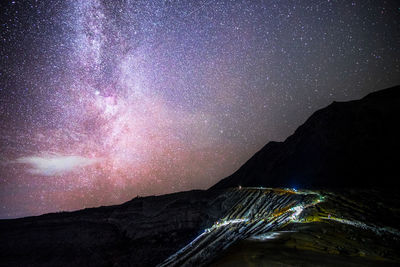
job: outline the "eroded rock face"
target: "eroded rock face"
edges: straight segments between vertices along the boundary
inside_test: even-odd
[[[400,247],[400,231],[394,222],[398,221],[400,216],[396,210],[400,203],[400,199],[392,195],[394,191],[355,190],[326,191],[279,189],[257,188],[243,188],[233,189],[232,193],[241,196],[235,206],[230,209],[227,214],[210,228],[206,230],[193,241],[163,262],[160,266],[205,266],[214,260],[213,265],[258,266],[268,266],[280,264],[309,265],[334,265],[346,261],[346,256],[348,262],[353,264],[389,264],[400,263],[400,256],[396,254]],[[268,260],[272,252],[279,248],[289,255],[278,257],[273,257],[275,262]],[[304,257],[297,257],[298,262],[293,261],[289,262],[285,258],[296,259],[298,253]],[[306,254],[316,258],[306,261]],[[242,251],[237,251],[238,245]],[[264,252],[258,249],[265,248]]]
[[[166,266],[203,266],[215,259],[214,266],[232,264],[232,259],[242,264],[291,263],[284,260],[290,257],[305,265],[307,257],[314,257],[308,262],[317,264],[319,260],[325,265],[334,265],[346,261],[346,256],[351,256],[355,264],[375,264],[377,260],[390,264],[400,264],[400,259],[396,252],[400,249],[400,233],[397,222],[400,220],[399,207],[400,200],[395,191],[367,190],[342,191],[338,192],[306,190],[297,192],[290,189],[242,188],[219,191],[192,191],[156,197],[137,198],[122,205],[89,209],[70,213],[47,214],[42,216],[0,221],[0,257],[2,266],[155,266],[162,263]],[[265,261],[272,252],[279,248],[279,253],[272,257],[274,261]],[[248,243],[248,238],[258,240],[260,244]],[[234,248],[245,245],[239,249],[244,253],[238,253]],[[245,263],[249,257],[255,261]],[[272,237],[274,243],[268,243]],[[263,247],[264,255],[259,251]],[[279,233],[278,239],[274,236]]]
[[[398,122],[400,115],[400,86],[399,86],[369,94],[360,100],[339,103],[335,102],[327,107],[316,112],[284,142],[270,142],[258,152],[236,172],[215,185],[210,189],[218,189],[239,186],[295,187],[304,188],[319,188],[323,187],[334,188],[349,187],[360,188],[400,186],[400,181],[397,176],[400,159],[397,154],[400,148],[400,128]]]
[[[265,238],[254,238],[239,241],[222,253],[212,262],[211,266],[350,266],[399,266],[400,262],[400,232],[398,228],[400,199],[395,190],[341,190],[336,192],[326,191],[320,191],[324,196],[324,201],[305,209],[299,220],[285,225]]]
[[[219,219],[212,227],[207,229],[194,240],[163,262],[160,266],[204,266],[237,241],[264,234],[280,229],[292,221],[297,219],[301,212],[309,205],[313,205],[319,202],[321,197],[318,193],[310,192],[295,192],[291,190],[258,188],[243,188],[239,189],[231,189],[229,194],[238,199],[237,203],[230,209],[224,217]]]

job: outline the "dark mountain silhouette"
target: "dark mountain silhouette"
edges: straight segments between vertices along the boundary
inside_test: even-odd
[[[135,198],[121,205],[93,208],[72,212],[66,212],[47,214],[39,216],[7,220],[0,220],[0,266],[154,266],[175,252],[193,239],[204,229],[210,226],[228,210],[236,199],[226,194],[217,194],[205,191],[196,190],[165,195]]]
[[[327,107],[316,112],[288,138],[283,142],[270,142],[258,152],[236,172],[213,186],[211,190],[239,186],[293,187],[306,188],[325,188],[352,187],[359,188],[399,186],[400,146],[400,86],[390,88],[372,93],[361,99],[347,102],[334,102]]]
[[[255,231],[274,216],[279,221],[264,228],[287,231],[283,239],[278,239],[273,247],[264,242],[261,248],[244,240],[217,260],[216,267],[238,257],[244,261],[260,256],[259,250],[270,255],[259,259],[273,259],[272,264],[284,259],[294,260],[299,253],[299,249],[312,250],[297,258],[302,263],[313,256],[314,262],[335,266],[352,261],[365,266],[375,266],[377,259],[385,259],[390,264],[398,264],[399,233],[396,229],[400,199],[397,194],[399,157],[399,141],[400,87],[394,87],[368,95],[360,100],[341,103],[334,103],[312,115],[297,131],[284,142],[270,142],[236,172],[206,191],[197,190],[154,197],[135,198],[121,205],[88,209],[74,212],[64,212],[10,220],[0,220],[0,266],[153,266],[161,263],[186,245],[187,250],[178,255],[179,263],[199,260],[212,254],[214,248],[225,249],[227,243],[243,239]],[[299,210],[295,205],[304,205],[307,193],[297,195],[291,190],[277,190],[268,193],[263,189],[226,189],[239,186],[248,186],[318,188],[327,188],[332,191],[318,191],[311,193],[325,199],[321,204],[315,203],[304,211],[301,218],[311,223],[290,223],[294,212]],[[198,239],[199,248],[188,243],[201,233],[207,242]],[[227,214],[233,214],[232,218],[239,221],[215,223]],[[351,187],[350,191],[337,192],[338,187]],[[281,257],[273,248],[284,252]],[[377,187],[390,187],[378,192]],[[236,251],[246,251],[243,256]],[[365,192],[359,188],[369,188]],[[347,235],[353,238],[348,242]],[[244,216],[248,221],[242,222]]]

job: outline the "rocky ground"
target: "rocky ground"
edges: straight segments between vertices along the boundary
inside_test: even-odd
[[[325,190],[297,192],[290,190],[237,188],[220,191],[192,191],[156,197],[136,198],[122,205],[89,209],[75,212],[67,212],[10,220],[0,220],[0,266],[154,266],[163,263],[167,266],[196,265],[210,264],[214,266],[293,266],[321,265],[325,266],[350,265],[372,266],[376,265],[391,266],[400,265],[400,239],[398,225],[400,218],[400,199],[395,190],[345,190],[334,192]],[[178,256],[170,262],[166,260],[206,231],[211,238],[203,238],[204,243],[198,248],[189,246],[189,252]],[[297,210],[299,204],[304,205],[305,209]],[[234,220],[234,224],[228,225],[223,223]],[[236,219],[249,219],[236,223]],[[271,232],[276,234],[269,240]]]
[[[242,240],[231,247],[214,260],[211,266],[400,266],[400,234],[398,230],[399,212],[399,198],[394,191],[387,191],[366,190],[362,191],[350,190],[339,192],[320,192],[326,194],[326,200],[306,210],[298,222],[294,222],[283,227],[270,238]]]

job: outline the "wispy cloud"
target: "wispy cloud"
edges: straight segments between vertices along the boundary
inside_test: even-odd
[[[31,166],[31,167],[28,171],[33,174],[48,176],[61,175],[78,169],[87,166],[97,163],[101,159],[92,158],[88,158],[80,156],[72,155],[59,155],[55,155],[33,156],[23,157],[19,158],[14,161],[16,163],[27,164]]]

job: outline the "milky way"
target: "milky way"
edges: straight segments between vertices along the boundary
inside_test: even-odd
[[[120,203],[137,196],[161,194],[193,189],[204,189],[233,172],[268,141],[285,139],[314,111],[332,102],[358,98],[372,91],[399,84],[400,5],[395,1],[211,1],[127,1],[10,1],[1,5],[0,135],[0,218],[16,217]]]

